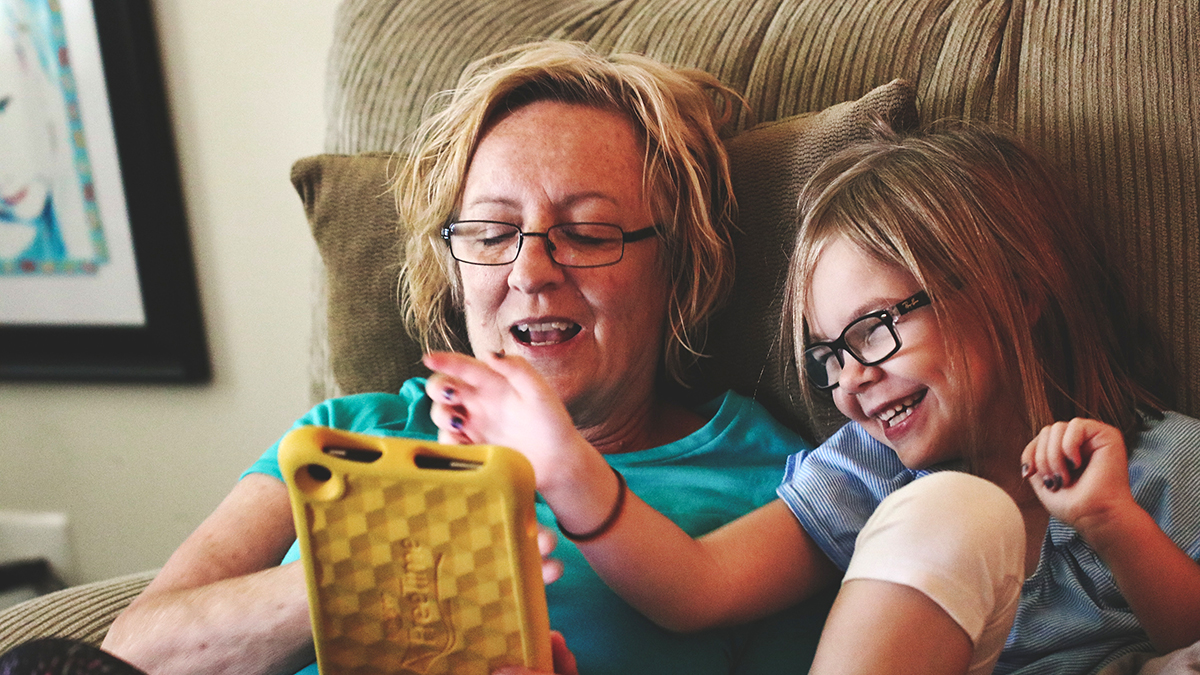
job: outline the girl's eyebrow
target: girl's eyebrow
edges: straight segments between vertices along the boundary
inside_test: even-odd
[[[877,296],[862,302],[854,308],[850,319],[846,321],[838,331],[838,335],[852,322],[870,313],[891,307],[908,295],[903,295],[897,299],[893,299],[889,296]],[[824,336],[813,330],[811,320],[809,326],[809,337],[812,342],[828,342],[835,338]]]

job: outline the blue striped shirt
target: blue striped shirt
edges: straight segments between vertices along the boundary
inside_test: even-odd
[[[1112,574],[1093,549],[1068,525],[1051,517],[1036,572],[1024,582],[1016,619],[994,673],[1020,675],[1093,673],[1125,653],[1154,651],[1152,645],[1113,580]],[[856,536],[881,500],[897,489],[929,472],[906,469],[894,452],[869,436],[858,424],[849,423],[816,450],[791,456],[778,492],[816,543],[839,568],[845,570],[853,553]],[[1128,460],[1133,497],[1190,558],[1200,561],[1200,420],[1168,411],[1162,421],[1148,420],[1148,428],[1136,437]]]

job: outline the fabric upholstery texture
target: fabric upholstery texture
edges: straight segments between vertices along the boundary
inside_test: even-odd
[[[388,189],[389,171],[396,162],[388,153],[365,153],[353,156],[323,155],[301,159],[292,168],[292,181],[300,195],[324,266],[326,296],[320,300],[325,304],[329,370],[338,388],[330,392],[315,392],[320,400],[342,393],[373,391],[398,391],[402,382],[420,371],[421,348],[405,332],[398,304],[398,277],[401,260],[398,220],[394,200]]]
[[[728,308],[712,321],[705,357],[689,376],[698,399],[731,388],[759,399],[778,418],[812,437],[815,433],[787,385],[796,378],[785,376],[777,344],[780,321],[779,299],[794,231],[794,206],[801,186],[826,156],[865,136],[876,118],[902,129],[916,126],[915,92],[909,83],[897,80],[873,90],[859,100],[842,103],[816,113],[806,113],[761,124],[726,141],[739,211],[734,239],[737,261],[735,286]],[[397,160],[379,152],[354,155],[327,154],[300,160],[293,166],[292,179],[302,199],[325,268],[328,356],[334,387],[327,394],[398,390],[406,378],[423,373],[420,347],[405,331],[396,296],[399,261],[397,216],[393,200],[386,192],[389,169]]]
[[[32,639],[46,637],[67,637],[99,645],[115,617],[140,593],[154,576],[157,571],[149,571],[69,588],[31,599],[0,612],[0,653],[8,651],[11,647]]]

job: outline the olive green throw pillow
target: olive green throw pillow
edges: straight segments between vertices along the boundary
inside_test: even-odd
[[[314,323],[325,323],[324,335],[314,329],[314,354],[324,354],[329,363],[313,365],[314,379],[332,376],[333,382],[314,382],[312,388],[317,399],[325,395],[397,390],[404,380],[422,371],[420,346],[405,331],[398,301],[398,275],[401,259],[400,234],[395,202],[387,186],[396,158],[386,152],[354,155],[325,154],[301,159],[292,166],[291,180],[301,197],[323,264],[325,297],[313,300],[324,305],[324,313],[318,312]]]
[[[795,228],[795,206],[799,188],[827,156],[867,135],[873,117],[904,130],[917,124],[913,87],[899,79],[871,91],[858,100],[752,128],[728,141],[735,192],[739,203],[738,230],[734,235],[738,274],[730,304],[713,320],[705,352],[711,355],[695,367],[698,393],[731,388],[760,399],[782,421],[812,437],[815,428],[807,419],[783,374],[778,341],[781,291]],[[301,197],[326,271],[328,360],[337,387],[317,386],[313,389],[347,394],[368,391],[396,391],[406,378],[423,373],[418,344],[405,332],[397,300],[399,257],[399,226],[393,200],[387,189],[389,170],[396,158],[384,152],[355,155],[320,155],[299,160],[292,168],[292,181]]]

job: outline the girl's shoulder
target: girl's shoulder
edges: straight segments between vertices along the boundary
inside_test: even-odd
[[[1200,449],[1200,420],[1174,411],[1166,411],[1158,418],[1143,414],[1144,428],[1131,438],[1130,456],[1131,462],[1153,462],[1174,461],[1180,458],[1194,458]]]
[[[1164,531],[1194,559],[1200,559],[1200,420],[1175,412],[1165,412],[1161,419],[1147,419],[1145,429],[1135,436],[1130,447],[1129,462],[1130,486],[1137,503],[1151,515]]]

